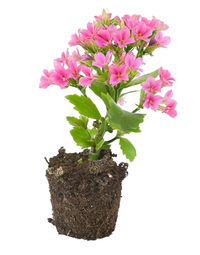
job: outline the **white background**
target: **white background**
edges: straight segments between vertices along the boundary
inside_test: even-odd
[[[103,0],[99,1],[25,0],[1,0],[0,5],[0,112],[1,175],[0,180],[0,222],[1,240],[0,251],[1,255],[14,254],[26,255],[45,254],[85,254],[90,255],[94,254],[177,255],[200,255],[200,180],[199,145],[200,141],[199,106],[200,85],[199,80],[200,26],[198,1],[165,1],[157,0],[123,1]],[[144,71],[151,71],[161,66],[170,70],[176,81],[174,85],[174,97],[178,102],[178,116],[174,119],[160,113],[155,113],[150,110],[142,126],[142,133],[128,136],[137,149],[137,157],[129,167],[129,175],[123,183],[123,195],[116,230],[109,238],[89,242],[58,235],[55,228],[46,220],[52,215],[47,181],[45,177],[46,163],[43,156],[49,157],[55,155],[61,146],[65,146],[67,152],[79,151],[69,134],[69,126],[64,117],[72,113],[72,107],[63,96],[75,92],[52,87],[44,91],[38,87],[43,68],[51,69],[53,65],[53,59],[57,58],[66,48],[72,33],[76,32],[78,28],[85,28],[88,21],[92,21],[94,15],[99,15],[104,7],[114,15],[139,14],[150,18],[154,15],[167,23],[170,28],[164,34],[171,36],[171,43],[167,49],[160,49],[156,51],[153,58],[146,58]],[[118,162],[124,160],[117,143],[113,145],[113,151],[118,153]],[[126,107],[133,107],[131,96],[128,96]]]

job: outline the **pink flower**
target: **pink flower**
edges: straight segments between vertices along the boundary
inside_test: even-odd
[[[172,77],[171,76],[170,72],[167,70],[162,69],[164,68],[160,68],[159,71],[159,75],[161,82],[162,82],[161,87],[170,86],[172,86],[173,82],[174,81],[176,80]]]
[[[68,66],[69,61],[73,60],[77,62],[83,61],[82,60],[82,56],[81,56],[79,51],[77,47],[76,51],[73,51],[71,56],[70,56],[68,48],[66,53],[63,52],[61,56],[61,58],[59,58],[55,59],[55,61],[63,64],[63,65],[67,64]]]
[[[152,35],[152,28],[148,26],[147,26],[145,22],[140,22],[135,26],[136,27],[132,30],[135,35],[137,40],[143,40],[147,42],[149,42],[149,41],[148,37]]]
[[[96,35],[97,29],[97,25],[93,25],[92,23],[88,23],[87,25],[87,29],[79,30],[80,36],[81,41],[85,43],[89,43],[91,41],[89,40],[94,40]]]
[[[85,53],[82,57],[82,61],[86,61],[91,60],[93,59],[91,55],[86,52]]]
[[[145,99],[145,101],[143,105],[144,107],[149,108],[151,107],[154,111],[156,111],[159,105],[162,100],[162,97],[158,95],[154,95],[150,93],[148,93],[144,99]]]
[[[70,78],[72,78],[76,80],[80,75],[81,74],[79,74],[81,70],[81,66],[79,65],[78,67],[76,61],[74,60],[70,60],[68,64],[68,73]]]
[[[151,75],[146,81],[141,84],[142,87],[145,92],[148,93],[160,92],[161,90],[161,82],[160,80],[156,81],[155,80]]]
[[[124,64],[125,63],[126,51],[124,50],[123,49],[120,53],[119,58],[118,65]]]
[[[152,31],[155,30],[156,25],[157,26],[158,21],[157,18],[156,20],[154,16],[152,19],[153,20],[148,20],[147,18],[143,17],[141,21],[145,23],[147,27],[148,26]]]
[[[168,90],[163,98],[163,103],[166,103],[170,101],[172,96],[173,96],[173,94],[172,90],[169,90],[169,92]]]
[[[99,52],[94,55],[94,61],[92,62],[92,66],[93,65],[100,68],[103,67],[104,67],[109,63],[110,59],[111,52],[109,50],[106,55],[106,57],[103,53]]]
[[[96,35],[96,39],[95,42],[100,48],[106,46],[110,45],[112,41],[112,39],[111,32],[108,30],[103,28],[101,29],[100,29]]]
[[[62,65],[68,64],[69,58],[70,58],[69,54],[69,50],[67,49],[66,53],[64,52],[62,52],[61,57],[61,58],[54,59],[56,60],[54,61],[64,64]]]
[[[85,77],[80,78],[79,83],[79,85],[84,86],[90,86],[92,82],[95,78],[92,73],[92,69],[89,68],[89,67],[82,65],[81,66],[81,70],[85,75]]]
[[[40,82],[40,83],[39,87],[42,88],[46,88],[51,84],[53,83],[52,79],[52,75],[53,71],[50,71],[49,73],[49,71],[45,69],[43,72],[45,74],[41,77]]]
[[[114,25],[112,24],[108,26],[107,29],[110,33],[112,36],[113,34],[113,33],[117,31],[117,27]]]
[[[169,28],[168,25],[166,25],[163,21],[159,20],[157,20],[157,23],[155,27],[156,30],[167,30]]]
[[[177,101],[170,99],[172,100],[168,100],[167,105],[163,108],[162,112],[165,113],[174,118],[177,114],[177,111],[175,109],[177,103],[175,102]]]
[[[130,38],[130,32],[128,28],[126,27],[123,28],[115,32],[113,35],[114,40],[119,46],[121,48],[125,47],[128,44],[130,44],[135,42],[134,38]]]
[[[126,101],[124,97],[121,97],[119,98],[117,103],[121,105],[122,107],[126,102]]]
[[[69,45],[72,46],[79,45],[80,43],[80,39],[78,35],[76,34],[72,34],[71,39],[69,42]]]
[[[114,85],[118,84],[121,80],[123,80],[127,81],[128,79],[128,74],[126,72],[126,66],[124,65],[117,66],[115,65],[111,65],[109,69],[110,79],[110,85],[111,83],[113,87]]]
[[[73,51],[72,54],[71,59],[75,61],[80,62],[82,61],[82,57],[77,47],[76,51]]]
[[[133,16],[128,15],[124,15],[123,18],[122,18],[125,24],[129,29],[134,30],[137,24],[138,24],[141,17],[140,15],[131,15]]]
[[[170,42],[170,38],[169,36],[163,37],[163,36],[162,32],[158,31],[155,36],[154,39],[155,37],[156,45],[157,43],[159,47],[166,47]]]
[[[106,19],[108,22],[109,24],[110,22],[110,20],[112,15],[113,14],[109,13],[104,12],[103,14],[104,14],[105,17],[103,17],[103,15],[95,16],[94,16],[97,22],[104,23],[102,22]]]
[[[139,66],[143,64],[143,62],[142,58],[136,58],[134,54],[132,54],[134,53],[130,51],[130,53],[129,51],[127,55],[126,53],[125,62],[126,66],[128,67],[130,71],[135,70],[140,70],[141,72],[141,69],[139,69]]]
[[[69,72],[65,69],[63,65],[62,65],[58,62],[54,62],[54,64],[55,70],[54,70],[52,75],[52,79],[54,83],[60,86],[60,88],[64,88],[67,85],[69,76]]]

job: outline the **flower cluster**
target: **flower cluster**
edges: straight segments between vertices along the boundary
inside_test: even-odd
[[[123,105],[125,101],[124,96],[129,93],[133,93],[140,92],[139,101],[136,109],[131,111],[129,116],[125,119],[123,123],[112,123],[112,115],[107,115],[110,119],[108,121],[109,130],[113,131],[115,128],[119,131],[116,139],[119,139],[119,134],[124,134],[130,131],[138,132],[139,127],[134,128],[130,126],[135,124],[134,119],[140,117],[139,113],[135,116],[132,115],[144,108],[149,108],[161,111],[174,118],[177,113],[175,109],[176,105],[176,101],[172,99],[172,93],[171,89],[162,96],[159,94],[164,87],[172,86],[174,80],[171,76],[170,72],[161,68],[147,75],[142,75],[143,57],[147,55],[152,56],[154,51],[158,48],[164,48],[170,43],[170,37],[162,35],[168,26],[154,17],[150,20],[140,15],[125,15],[121,18],[117,16],[112,18],[112,14],[104,10],[101,16],[95,16],[93,23],[89,22],[86,29],[79,29],[77,33],[72,35],[69,45],[78,47],[70,54],[69,49],[62,53],[60,58],[55,59],[54,64],[54,69],[50,71],[44,70],[44,74],[41,78],[40,83],[40,88],[47,88],[50,84],[57,85],[62,89],[66,88],[70,86],[77,88],[83,95],[79,100],[87,100],[82,97],[87,97],[86,88],[88,87],[103,100],[106,105],[108,111],[112,104],[112,109],[118,109],[118,113],[124,111],[118,106],[114,106],[113,103]],[[140,86],[140,90],[128,91],[122,93],[122,91],[136,85]],[[104,119],[98,111],[95,116],[101,124]],[[80,110],[79,113],[84,113],[86,117],[93,118],[94,114],[88,113],[86,115],[84,110]],[[94,139],[88,142],[88,144],[93,143]],[[101,145],[108,145],[108,141]],[[121,115],[126,116],[127,112]],[[87,103],[92,103],[88,99]],[[133,121],[131,125],[128,121]],[[128,125],[124,128],[124,123]],[[92,105],[93,109],[97,106]],[[82,123],[80,119],[78,124]],[[104,95],[108,96],[107,100]],[[142,122],[143,117],[139,120]],[[99,139],[99,134],[96,135]]]
[[[144,101],[143,106],[147,108],[152,108],[155,112],[156,110],[160,110],[163,112],[168,114],[169,116],[174,117],[178,114],[177,113],[175,109],[176,105],[176,101],[170,98],[173,96],[172,90],[167,91],[164,97],[157,95],[157,92],[161,92],[161,89],[164,87],[172,86],[173,82],[175,79],[171,77],[171,75],[169,71],[161,68],[159,70],[159,80],[155,80],[152,76],[149,76],[147,80],[141,84],[142,87],[145,92],[146,96],[144,97]]]

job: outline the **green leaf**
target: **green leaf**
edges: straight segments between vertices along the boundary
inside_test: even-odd
[[[75,94],[73,95],[69,95],[65,97],[75,106],[74,109],[78,111],[81,114],[90,118],[96,119],[100,119],[101,117],[101,116],[96,106],[92,101],[90,98],[84,96],[80,96]]]
[[[108,113],[108,121],[110,124],[112,128],[117,129],[121,132],[125,133],[134,132],[140,132],[139,124],[142,123],[145,115],[143,114],[138,114],[129,112],[124,110],[119,107],[109,95],[102,94],[102,97],[107,107]]]
[[[144,99],[146,95],[145,91],[142,89],[141,88],[140,98],[139,107],[143,108],[143,104],[145,100]]]
[[[126,84],[125,85],[124,89],[125,88],[136,85],[140,84],[146,81],[149,76],[153,76],[155,79],[158,75],[158,73],[159,69],[156,70],[156,71],[146,74],[137,78]]]
[[[94,80],[91,85],[90,88],[96,95],[102,99],[101,95],[102,93],[106,94],[108,93],[110,94],[112,98],[114,98],[115,92],[114,88],[109,84],[105,84],[104,82],[100,81]]]
[[[90,88],[95,94],[101,98],[101,93],[102,93],[106,94],[107,92],[106,86],[105,83],[100,81],[94,80],[91,85]]]
[[[102,141],[101,139],[97,145],[96,144],[96,149],[97,151],[100,150],[104,143],[104,139],[102,139]]]
[[[114,18],[113,18],[110,23],[111,24],[118,25],[118,20]]]
[[[71,125],[77,127],[82,127],[86,129],[87,127],[88,120],[85,116],[84,118],[86,119],[79,119],[74,117],[68,116],[66,118]]]
[[[88,129],[89,135],[90,133],[91,138],[94,138],[95,137],[97,133],[97,129],[95,128],[91,128],[93,129]]]
[[[87,130],[81,127],[74,127],[70,132],[73,138],[77,145],[83,148],[91,147],[92,143],[90,140],[91,138]]]
[[[130,141],[128,139],[120,137],[122,138],[119,139],[120,147],[123,153],[126,157],[128,159],[131,161],[133,161],[136,155],[136,151],[134,147]]]
[[[85,128],[87,128],[88,122],[88,118],[86,116],[80,115],[79,119],[84,123]]]

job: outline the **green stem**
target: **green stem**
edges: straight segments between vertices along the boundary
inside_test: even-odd
[[[113,142],[114,141],[120,138],[117,136],[115,136],[115,137],[107,141],[106,140],[104,144],[106,144],[106,145]]]
[[[120,98],[130,93],[138,92],[140,90],[134,90],[132,91],[126,92],[120,95]]]
[[[136,58],[141,57],[143,57],[143,47],[141,46],[139,46],[138,53],[137,52]]]
[[[140,110],[140,107],[138,107],[131,112],[134,113]]]
[[[89,159],[90,161],[94,160],[98,160],[99,158],[100,151],[97,152],[93,153],[95,152],[91,152],[89,155]]]
[[[115,91],[114,96],[114,100],[117,104],[117,89],[118,88],[114,87],[114,93]]]
[[[83,95],[83,96],[87,97],[86,93],[86,89],[85,88],[83,89],[79,87],[77,87]]]

